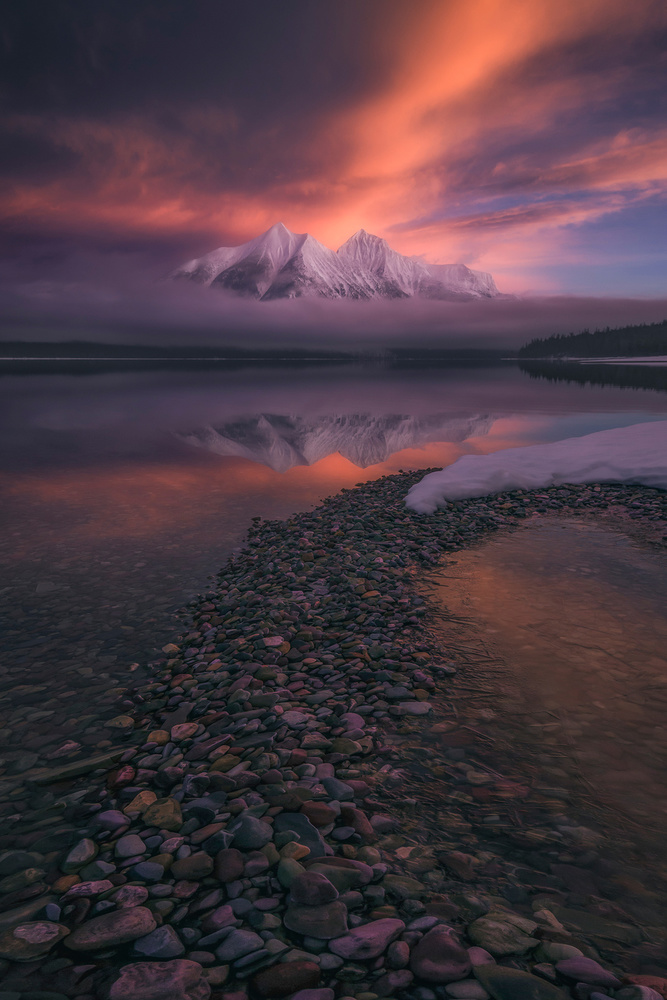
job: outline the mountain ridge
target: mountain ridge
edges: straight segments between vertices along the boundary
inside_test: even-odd
[[[309,234],[294,234],[281,223],[276,223],[261,235],[236,247],[220,247],[201,257],[188,261],[169,275],[172,280],[186,279],[215,289],[227,290],[242,296],[266,301],[278,299],[311,296],[359,300],[418,297],[454,301],[501,296],[491,274],[473,270],[462,264],[431,265],[418,258],[405,256],[392,249],[386,240],[360,229],[334,252]]]
[[[290,414],[261,413],[250,417],[242,417],[215,426],[209,425],[176,435],[184,443],[223,456],[243,457],[283,473],[296,466],[310,466],[336,452],[362,469],[387,460],[391,455],[408,448],[419,448],[431,443],[443,441],[461,443],[470,437],[488,434],[495,417],[489,414],[464,415],[436,414],[420,417],[396,414],[378,416],[360,413],[307,417]]]

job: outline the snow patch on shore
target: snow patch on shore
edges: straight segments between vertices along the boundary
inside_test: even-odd
[[[444,470],[427,475],[408,492],[405,505],[419,513],[431,513],[449,501],[486,495],[514,489],[538,489],[553,485],[617,482],[667,489],[667,421],[655,421],[597,432],[552,443],[509,449],[486,455],[465,455]]]

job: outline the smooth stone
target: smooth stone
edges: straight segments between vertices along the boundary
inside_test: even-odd
[[[255,850],[264,846],[273,839],[273,827],[252,815],[244,814],[228,825],[227,831],[233,834],[233,846],[245,850]]]
[[[148,890],[143,886],[127,884],[118,888],[111,897],[113,902],[119,907],[132,907],[142,904],[148,897]]]
[[[344,903],[336,900],[322,905],[313,906],[294,903],[289,905],[284,916],[284,923],[287,928],[302,935],[323,940],[338,938],[347,932],[347,908]]]
[[[495,1000],[569,1000],[569,995],[557,987],[543,979],[526,972],[494,964],[483,966],[475,966],[474,971],[475,977]]]
[[[627,986],[622,989],[615,991],[614,995],[617,1000],[663,1000],[662,994],[646,986],[635,985],[633,986]]]
[[[183,959],[162,962],[147,962],[133,963],[122,967],[117,977],[107,986],[103,1000],[208,1000],[212,989],[204,975],[202,967],[199,963]]]
[[[97,829],[113,831],[128,826],[130,821],[126,815],[118,810],[105,810],[96,814],[91,822]]]
[[[292,903],[297,903],[315,906],[331,902],[337,899],[339,894],[337,889],[326,876],[314,871],[305,871],[296,875],[290,886],[290,895]]]
[[[206,877],[212,873],[214,866],[213,858],[203,852],[199,852],[182,859],[175,861],[170,868],[170,873],[175,878],[181,880],[197,881]]]
[[[379,957],[386,949],[405,929],[405,924],[402,920],[395,918],[382,918],[352,929],[348,934],[331,941],[329,947],[332,952],[347,960],[365,960]]]
[[[383,885],[387,891],[389,897],[394,900],[403,901],[409,899],[420,899],[426,894],[426,890],[423,884],[412,878],[393,874],[390,874],[384,877]]]
[[[343,859],[334,858],[330,857],[308,866],[308,871],[314,871],[324,875],[336,888],[340,892],[345,892],[351,889],[366,885],[371,882],[374,873],[372,868],[364,863],[351,861],[344,865],[340,864]]]
[[[144,906],[137,906],[117,910],[94,918],[76,927],[66,940],[66,946],[75,951],[93,951],[136,940],[152,932],[157,926],[152,912]]]
[[[142,938],[138,939],[134,942],[134,949],[139,953],[153,959],[166,959],[177,958],[184,954],[185,948],[177,933],[171,925],[165,924]]]
[[[404,968],[408,965],[410,957],[410,947],[406,941],[399,940],[391,943],[387,949],[386,958],[386,962],[390,969],[400,969]]]
[[[207,915],[202,921],[202,929],[208,934],[212,933],[235,923],[236,918],[232,909],[228,904],[226,904],[218,907]]]
[[[297,991],[291,998],[291,1000],[334,1000],[334,990],[327,988],[314,989],[305,989]]]
[[[432,712],[432,705],[426,701],[408,701],[406,702],[400,702],[397,707],[400,715],[422,716]]]
[[[566,959],[578,957],[583,955],[581,950],[572,945],[568,945],[560,942],[554,942],[542,940],[538,949],[536,949],[535,956],[541,960],[545,960],[552,963]]]
[[[156,862],[150,861],[143,861],[132,866],[131,871],[133,877],[151,883],[155,883],[160,882],[164,875],[164,866]]]
[[[470,962],[473,967],[479,965],[494,964],[495,960],[489,952],[478,946],[472,946],[467,949]]]
[[[337,819],[337,812],[323,802],[311,801],[305,803],[300,810],[309,820],[317,828],[328,826]]]
[[[426,933],[413,950],[410,959],[410,968],[417,977],[426,981],[442,984],[454,982],[464,979],[471,972],[471,962],[467,951],[453,935],[449,929],[443,926],[436,926]]]
[[[555,966],[558,973],[576,982],[580,982],[615,989],[622,987],[620,981],[610,972],[606,970],[595,961],[589,958],[576,956],[558,961]]]
[[[299,728],[305,726],[311,717],[304,713],[294,710],[289,710],[280,715],[280,722],[291,728]]]
[[[17,925],[0,935],[0,958],[18,962],[30,962],[44,956],[60,941],[70,934],[70,929],[56,922],[48,921],[31,921]]]
[[[348,784],[334,777],[326,777],[321,780],[321,783],[332,800],[339,801],[350,801],[354,800],[354,791]]]
[[[467,932],[471,940],[476,944],[487,950],[494,956],[501,956],[513,954],[523,954],[539,944],[538,940],[531,936],[537,928],[537,924],[516,914],[504,911],[502,912],[491,912],[468,925]]]
[[[0,853],[0,877],[11,875],[31,867],[36,867],[42,859],[42,856],[33,852],[29,852],[21,850],[9,850]]]
[[[143,814],[144,823],[149,827],[155,826],[159,829],[163,829],[173,832],[180,830],[183,824],[182,814],[180,804],[175,800],[169,797],[164,799],[159,799],[149,805]]]
[[[456,1000],[488,1000],[489,994],[477,980],[472,979],[468,979],[463,981],[451,983],[445,986],[445,991],[447,995],[452,997]]]
[[[142,855],[146,852],[146,848],[145,843],[142,838],[135,834],[127,834],[119,839],[116,843],[114,849],[115,856],[119,858],[129,858]]]
[[[175,742],[179,742],[186,739],[189,739],[196,734],[198,727],[198,723],[181,723],[173,726],[170,731],[171,739]]]
[[[296,834],[300,843],[310,848],[310,857],[314,858],[326,856],[327,852],[325,843],[319,833],[306,816],[300,813],[284,812],[275,817],[274,828],[276,832],[282,832],[289,831]]]
[[[234,848],[227,848],[219,851],[216,855],[214,865],[214,873],[216,878],[220,881],[224,883],[232,882],[239,879],[243,874],[245,861],[240,851]]]
[[[99,850],[98,845],[93,841],[87,838],[85,838],[80,841],[70,850],[65,859],[60,865],[60,869],[66,874],[77,872],[93,861],[97,855]]]
[[[288,961],[260,971],[253,976],[250,981],[252,992],[262,1000],[273,1000],[273,998],[283,998],[304,989],[310,989],[318,986],[321,976],[320,968],[315,962],[297,959],[293,961]]]
[[[413,973],[406,969],[391,971],[382,976],[374,982],[372,988],[377,997],[383,998],[392,996],[407,988],[412,982],[414,978]]]
[[[216,950],[216,956],[222,962],[232,962],[263,947],[264,941],[259,935],[252,931],[240,929],[235,929],[230,933]]]

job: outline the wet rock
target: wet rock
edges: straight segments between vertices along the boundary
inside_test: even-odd
[[[46,921],[32,921],[17,925],[0,935],[0,958],[6,959],[17,962],[30,962],[43,957],[49,953],[53,947],[70,934],[69,928],[56,922]]]
[[[500,956],[514,954],[522,955],[539,944],[538,940],[531,936],[538,927],[535,923],[514,913],[504,912],[492,912],[475,920],[468,926],[467,933],[471,940],[494,955]]]
[[[504,967],[497,965],[475,966],[474,971],[475,977],[490,995],[497,1000],[567,1000],[568,995],[564,991],[540,978],[529,973],[516,969]]]
[[[329,947],[332,952],[347,960],[364,960],[376,958],[384,952],[390,943],[396,939],[405,929],[405,924],[402,920],[393,918],[382,918],[352,929],[348,934],[331,941]]]
[[[315,827],[319,828],[327,826],[335,821],[337,817],[336,811],[329,806],[322,802],[307,802],[302,806],[301,811]]]
[[[258,849],[270,842],[273,836],[273,827],[252,815],[244,814],[228,826],[228,832],[233,834],[233,846],[245,850]]]
[[[484,988],[481,983],[473,979],[467,979],[462,981],[451,983],[445,986],[445,992],[447,996],[455,998],[455,1000],[488,1000],[489,994]]]
[[[292,902],[312,906],[329,903],[338,898],[338,891],[329,879],[323,874],[313,871],[305,871],[296,875],[290,886],[290,894]]]
[[[136,952],[149,958],[158,959],[168,959],[177,958],[184,954],[185,948],[173,927],[169,925],[164,925],[134,942],[134,948]]]
[[[148,806],[143,815],[143,819],[147,826],[154,826],[160,829],[165,829],[169,831],[176,831],[180,830],[183,824],[182,814],[180,805],[175,799],[168,797],[169,798],[159,799]]]
[[[373,983],[373,991],[379,998],[389,997],[407,988],[412,982],[414,978],[413,974],[406,969],[391,971],[380,977]]]
[[[275,820],[274,827],[277,832],[289,831],[296,834],[300,843],[308,847],[310,851],[310,857],[315,858],[325,856],[327,852],[325,843],[318,831],[308,819],[306,815],[300,813],[286,812],[278,815]]]
[[[318,989],[307,989],[301,990],[294,994],[291,1000],[334,1000],[335,995],[333,990],[328,988],[320,988]]]
[[[143,854],[146,850],[145,844],[141,837],[135,834],[129,834],[119,838],[114,847],[114,853],[117,858],[128,858]]]
[[[175,861],[172,865],[170,871],[174,878],[188,880],[197,881],[206,877],[213,871],[214,865],[213,859],[207,854],[203,852],[199,852],[188,857]]]
[[[244,868],[244,859],[242,853],[238,850],[234,848],[228,848],[220,851],[216,854],[214,866],[214,874],[222,883],[232,882],[238,879],[242,876]]]
[[[453,935],[450,929],[442,926],[436,926],[425,934],[413,950],[410,959],[410,968],[417,977],[428,982],[444,984],[464,979],[471,972],[471,962],[467,951]]]
[[[618,989],[621,985],[620,981],[611,973],[606,970],[592,959],[582,956],[570,957],[557,962],[555,968],[564,977],[577,982],[581,982],[607,988]]]
[[[202,966],[196,962],[182,959],[172,961],[131,963],[122,967],[118,975],[105,989],[104,1000],[208,1000],[212,989],[203,973]]]
[[[67,947],[75,951],[93,951],[137,940],[156,929],[156,921],[151,911],[142,906],[121,909],[96,917],[78,926],[66,940]]]
[[[386,955],[386,962],[390,969],[400,969],[404,968],[408,965],[410,958],[410,948],[406,941],[394,941],[389,945]]]
[[[250,981],[251,992],[260,1000],[273,1000],[273,998],[283,998],[301,990],[315,988],[319,983],[321,975],[319,966],[314,962],[303,960],[297,960],[282,963],[269,969],[262,970],[254,975]]]
[[[97,844],[88,838],[84,838],[77,843],[68,853],[60,866],[61,870],[65,873],[70,873],[77,872],[95,859],[99,849]]]
[[[339,937],[347,931],[347,908],[344,903],[336,900],[322,905],[310,906],[293,903],[289,905],[284,917],[285,926],[289,929],[305,936],[326,940]]]
[[[216,955],[219,960],[223,962],[232,962],[263,947],[264,941],[259,935],[252,931],[240,929],[235,929],[230,933],[216,950]]]

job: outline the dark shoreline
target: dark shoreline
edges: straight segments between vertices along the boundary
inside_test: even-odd
[[[404,834],[386,808],[396,798],[389,790],[401,765],[391,733],[413,733],[415,739],[442,719],[434,713],[447,691],[451,670],[422,628],[429,612],[412,579],[420,568],[535,513],[595,512],[619,505],[637,524],[659,529],[652,542],[663,550],[667,493],[633,486],[556,487],[532,493],[520,491],[453,504],[435,515],[416,515],[402,506],[406,490],[428,470],[385,478],[342,492],[314,510],[283,521],[255,523],[246,546],[219,574],[217,585],[189,607],[192,628],[153,665],[153,679],[120,693],[115,745],[96,761],[81,750],[23,776],[34,790],[30,810],[0,842],[4,850],[15,840],[20,853],[0,855],[4,912],[0,913],[3,956],[23,947],[23,962],[5,963],[6,990],[51,990],[66,997],[143,997],[136,976],[158,976],[157,962],[170,962],[169,976],[190,976],[198,997],[240,996],[249,984],[254,997],[289,996],[299,990],[333,985],[339,995],[457,996],[444,988],[450,983],[471,979],[463,947],[455,942],[486,944],[513,977],[512,993],[529,989],[539,1000],[564,995],[547,982],[551,977],[566,991],[573,978],[551,971],[522,971],[558,961],[558,945],[566,944],[627,973],[667,976],[667,966],[650,948],[651,938],[630,917],[605,923],[598,905],[595,933],[536,918],[529,901],[551,894],[568,913],[592,911],[589,902],[537,866],[534,846],[510,841],[512,795],[499,787],[492,806],[501,820],[487,826],[489,843],[510,844],[508,863],[534,873],[516,901],[504,889],[509,868],[495,866],[469,878],[453,826],[437,852],[396,854],[395,838]],[[9,928],[20,922],[46,922],[56,936],[27,960],[26,946],[8,940]],[[598,878],[612,892],[589,849],[567,844],[573,866]],[[356,923],[382,937],[380,950],[370,957],[351,933]],[[335,902],[322,881],[318,890],[306,874],[315,865],[339,889]],[[72,987],[70,970],[79,960],[95,967]],[[498,973],[477,974],[491,994],[500,997]],[[140,835],[146,847],[140,854],[123,854],[142,842],[131,839],[118,851],[118,839]],[[327,841],[340,860],[313,862]],[[117,893],[132,894],[134,930]],[[439,927],[454,928],[448,956]],[[440,978],[424,976],[427,960],[435,960]],[[287,909],[285,895],[291,881],[299,887]],[[47,799],[65,803],[60,813],[50,813]],[[452,795],[465,793],[465,782],[452,785]]]

